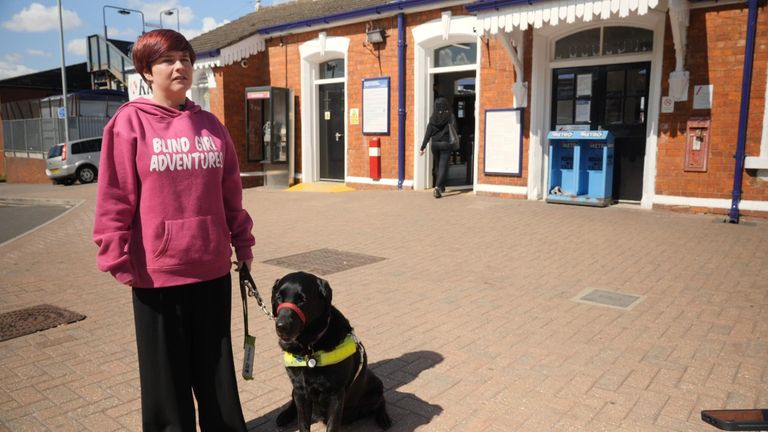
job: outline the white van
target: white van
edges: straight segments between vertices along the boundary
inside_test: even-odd
[[[55,145],[48,151],[46,175],[57,184],[72,185],[76,180],[83,184],[92,182],[97,179],[102,137],[81,139]]]

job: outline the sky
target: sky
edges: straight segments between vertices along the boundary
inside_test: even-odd
[[[68,66],[86,61],[86,37],[93,34],[104,34],[104,27],[106,23],[108,38],[135,41],[142,29],[141,13],[133,12],[125,16],[118,13],[119,7],[143,12],[146,31],[159,28],[161,12],[173,9],[178,10],[178,15],[162,16],[162,27],[176,29],[177,21],[181,32],[189,39],[247,14],[255,10],[255,0],[108,0],[104,2],[89,0],[61,0],[64,32],[65,61]],[[58,7],[56,0],[0,0],[0,80],[12,77],[60,67],[61,57]],[[261,0],[262,7],[287,0]]]

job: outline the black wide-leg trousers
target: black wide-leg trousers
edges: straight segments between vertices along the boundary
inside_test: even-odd
[[[222,277],[209,281],[165,288],[133,288],[133,301],[141,387],[142,424],[145,432],[164,431],[195,432],[195,412],[193,393],[198,405],[200,429],[204,431],[247,431],[240,404],[233,361],[231,337],[231,277],[229,273]]]

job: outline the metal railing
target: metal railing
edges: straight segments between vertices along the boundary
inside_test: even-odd
[[[103,71],[107,71],[113,76],[125,85],[127,85],[126,71],[134,69],[130,58],[108,40],[104,39],[101,35],[95,34],[89,36],[87,41],[88,53],[88,71],[92,73]]]
[[[4,150],[6,154],[12,153],[17,157],[39,157],[38,154],[46,154],[51,146],[64,141],[64,120],[56,118],[35,118],[37,119],[14,120],[3,120],[3,138]],[[109,119],[108,117],[72,117],[68,118],[70,140],[100,136]]]

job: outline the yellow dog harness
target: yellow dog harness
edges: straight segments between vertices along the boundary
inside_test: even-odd
[[[327,366],[339,363],[348,358],[357,352],[359,343],[354,333],[349,333],[344,340],[331,351],[318,351],[311,355],[306,356],[296,355],[288,352],[284,352],[284,365],[287,367],[307,367],[311,368]]]

